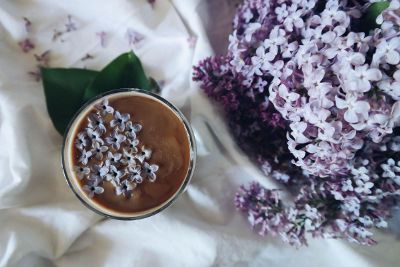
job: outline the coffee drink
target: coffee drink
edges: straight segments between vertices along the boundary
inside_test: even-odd
[[[63,158],[64,173],[70,186],[78,197],[89,207],[100,214],[120,219],[133,219],[145,217],[157,212],[170,204],[185,187],[192,174],[194,166],[195,150],[193,136],[186,120],[178,110],[165,100],[158,96],[139,90],[122,89],[112,92],[97,98],[84,106],[72,121],[64,139]]]

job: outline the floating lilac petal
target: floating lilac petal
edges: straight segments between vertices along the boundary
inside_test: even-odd
[[[104,123],[104,119],[100,116],[98,114],[92,113],[91,113],[88,118],[89,121],[88,128],[90,128],[94,130],[98,130],[101,134],[104,134],[106,132],[106,128]]]
[[[135,45],[142,41],[145,37],[140,33],[131,28],[128,28],[126,34],[128,41],[129,46]]]
[[[141,147],[141,152],[139,152],[134,156],[141,162],[139,163],[143,163],[147,158],[147,160],[150,159],[151,155],[152,155],[152,151],[149,149],[148,149],[144,146]]]
[[[131,167],[128,167],[128,180],[137,184],[139,184],[143,182],[143,177],[141,175],[141,167],[139,166],[135,166]]]
[[[90,151],[86,151],[84,148],[81,153],[81,155],[79,159],[79,162],[83,164],[83,165],[87,165],[88,161],[91,157],[92,156],[92,152]]]
[[[124,131],[125,129],[125,124],[130,118],[130,114],[120,114],[120,112],[116,111],[114,113],[114,119],[110,121],[110,126],[113,127],[117,127],[120,131]]]
[[[115,188],[117,196],[122,194],[126,197],[130,197],[132,195],[132,191],[136,186],[136,184],[134,184],[127,180],[125,180],[120,183],[121,184],[116,184],[116,188]]]
[[[92,142],[92,154],[97,158],[95,159],[101,160],[103,159],[104,153],[108,151],[108,147],[103,145],[98,142]]]
[[[76,173],[79,179],[81,180],[87,176],[90,172],[90,168],[81,166],[76,166],[75,165],[74,170]]]
[[[122,162],[123,164],[132,166],[136,165],[135,156],[130,152],[124,149],[123,152],[123,156],[121,160],[121,164]]]
[[[102,32],[98,32],[97,31],[96,36],[99,38],[101,47],[103,48],[107,47],[106,46],[107,33],[104,31],[100,31]]]
[[[114,108],[109,105],[109,102],[107,98],[106,98],[99,104],[95,105],[96,108],[103,116],[109,114],[113,114],[114,112]]]
[[[135,124],[130,121],[129,120],[126,124],[126,130],[128,137],[133,138],[131,139],[136,139],[136,134],[141,131],[143,125],[136,123]]]
[[[154,182],[156,179],[156,174],[154,174],[158,171],[159,167],[158,165],[152,164],[150,165],[149,163],[145,162],[143,164],[143,168],[144,174],[149,180],[150,182]]]
[[[121,144],[121,143],[125,142],[126,138],[127,137],[121,134],[116,131],[114,131],[111,136],[107,137],[106,138],[106,143],[110,145],[112,145],[113,148],[117,150],[120,148]]]
[[[83,186],[82,189],[87,193],[89,198],[93,198],[95,194],[96,195],[99,195],[103,193],[104,193],[104,188],[100,186],[96,183],[90,183],[88,184]]]
[[[24,40],[19,42],[18,44],[21,48],[24,53],[28,53],[29,52],[35,48],[35,46],[30,39],[27,38],[25,39]]]
[[[88,144],[88,140],[86,134],[87,133],[81,132],[79,133],[78,133],[76,138],[75,141],[75,147],[79,149],[79,150],[83,150]]]

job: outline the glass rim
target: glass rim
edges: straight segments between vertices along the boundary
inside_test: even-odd
[[[192,178],[195,169],[197,152],[196,149],[196,144],[193,131],[188,121],[181,111],[174,105],[164,98],[159,95],[142,89],[132,88],[122,88],[118,89],[114,89],[98,95],[85,102],[74,115],[68,124],[64,133],[61,151],[61,165],[64,177],[69,187],[76,197],[88,208],[92,211],[102,216],[113,219],[129,221],[130,220],[137,220],[149,217],[159,213],[167,208],[176,201],[179,196],[185,191]],[[124,92],[134,92],[155,98],[163,104],[167,105],[182,121],[188,135],[190,150],[190,154],[188,170],[186,176],[179,189],[165,202],[153,208],[147,214],[145,210],[142,215],[120,216],[103,212],[87,201],[77,191],[73,185],[66,169],[70,167],[65,164],[65,152],[66,146],[71,128],[74,123],[79,116],[85,109],[96,101],[108,95],[112,95],[118,93],[122,93]]]

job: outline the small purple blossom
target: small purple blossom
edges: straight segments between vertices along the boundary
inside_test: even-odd
[[[30,39],[27,38],[25,39],[24,40],[19,42],[18,44],[21,48],[24,53],[28,53],[29,52],[35,48],[35,46]]]
[[[67,18],[67,23],[65,24],[66,30],[66,32],[76,31],[77,29],[76,23],[73,20],[71,15],[68,15]]]
[[[94,58],[94,56],[88,53],[85,53],[87,54],[80,59],[82,61],[84,61],[89,60]]]
[[[136,45],[141,42],[141,41],[145,39],[145,36],[138,32],[132,28],[128,28],[126,34],[128,41],[129,46]]]
[[[28,33],[31,31],[32,23],[28,18],[24,17],[23,16],[25,31]]]
[[[96,32],[96,35],[99,39],[100,44],[102,48],[105,48],[106,46],[107,33],[104,31],[99,31],[101,32]]]
[[[51,52],[50,50],[47,50],[45,51],[39,55],[38,54],[34,54],[35,59],[38,65],[44,67],[48,67],[50,62],[50,58]]]

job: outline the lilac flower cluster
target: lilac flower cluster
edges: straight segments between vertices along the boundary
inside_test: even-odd
[[[234,134],[242,148],[258,161],[266,174],[285,184],[291,193],[296,194],[294,205],[285,208],[276,191],[265,189],[256,184],[241,188],[234,200],[238,208],[248,213],[250,224],[260,228],[260,234],[278,234],[289,243],[298,246],[306,243],[306,235],[341,238],[362,244],[374,244],[370,227],[386,227],[386,219],[400,192],[399,174],[400,166],[398,127],[400,116],[400,0],[391,0],[389,6],[378,18],[379,27],[364,32],[362,26],[364,17],[373,1],[303,0],[278,0],[272,1],[246,0],[239,8],[234,21],[234,30],[229,39],[228,55],[208,58],[195,67],[194,79],[200,81],[205,92],[224,107]]]
[[[90,198],[100,194],[104,193],[103,182],[109,182],[113,185],[116,195],[123,195],[126,197],[131,197],[133,193],[133,189],[143,182],[146,177],[151,183],[156,180],[156,172],[160,169],[158,165],[148,163],[152,155],[152,151],[144,146],[142,146],[139,153],[138,144],[137,133],[142,130],[142,124],[134,123],[130,120],[130,114],[122,114],[109,105],[108,100],[106,99],[94,106],[97,112],[89,114],[87,127],[82,132],[78,133],[75,139],[75,146],[78,151],[78,157],[79,165],[75,166],[74,170],[77,176],[80,180],[84,180],[84,185],[82,189],[87,193]]]

